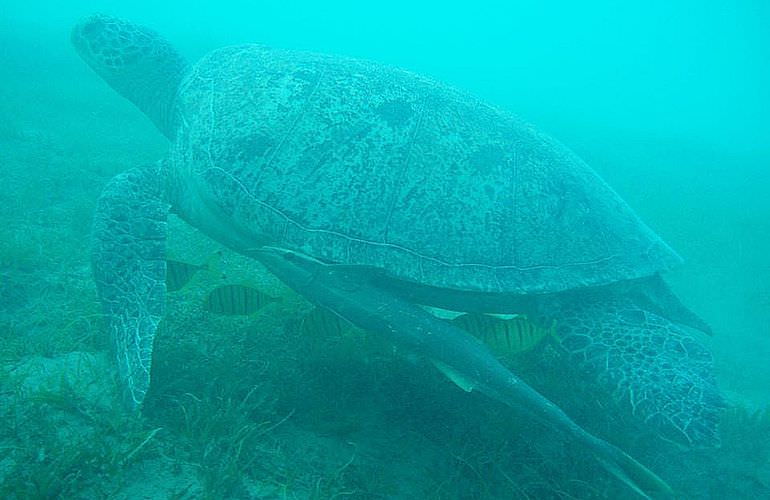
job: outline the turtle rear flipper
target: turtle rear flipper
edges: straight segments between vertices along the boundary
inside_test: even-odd
[[[672,291],[669,286],[658,273],[646,279],[637,289],[634,300],[645,308],[676,323],[698,330],[709,335],[713,335],[711,327],[695,313],[687,308]]]
[[[557,338],[582,371],[592,375],[611,392],[620,403],[629,405],[631,411],[636,417],[652,426],[662,436],[685,445],[714,446],[719,442],[717,427],[720,413],[725,404],[716,384],[712,355],[695,337],[671,321],[636,304],[632,298],[613,297],[567,300],[552,309],[559,323]]]
[[[106,323],[111,335],[114,352],[118,363],[118,375],[124,390],[124,400],[128,407],[134,409],[140,406],[148,390],[154,336],[164,311],[166,287],[165,281],[166,267],[165,257],[166,221],[169,207],[162,197],[163,185],[160,166],[133,169],[117,176],[107,184],[98,202],[94,220],[92,262],[98,292],[106,317]]]

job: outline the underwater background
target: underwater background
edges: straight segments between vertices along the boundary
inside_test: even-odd
[[[686,261],[666,277],[680,298],[712,326],[715,334],[706,340],[715,354],[719,383],[729,402],[720,449],[686,450],[619,433],[607,409],[571,407],[568,393],[560,403],[581,424],[624,449],[666,479],[683,498],[770,498],[770,92],[770,3],[762,1],[432,2],[9,2],[0,5],[0,459],[0,498],[615,498],[627,494],[577,452],[482,397],[462,393],[440,376],[401,358],[376,339],[317,317],[310,305],[260,269],[174,220],[168,258],[179,264],[179,288],[169,292],[169,314],[158,337],[151,388],[143,417],[125,415],[111,400],[105,382],[108,347],[88,261],[90,221],[100,190],[111,177],[133,166],[153,162],[164,155],[168,143],[142,113],[119,96],[81,61],[70,44],[69,31],[79,18],[98,11],[148,25],[168,38],[192,61],[216,47],[245,42],[353,56],[407,68],[464,89],[531,122],[579,153]],[[230,314],[211,290],[245,283],[258,292],[247,314]],[[558,374],[529,374],[543,386],[558,391]]]

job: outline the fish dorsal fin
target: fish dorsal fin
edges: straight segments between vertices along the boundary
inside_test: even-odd
[[[433,359],[431,360],[434,365],[440,371],[451,381],[466,392],[471,392],[474,388],[476,384],[455,370],[455,369],[440,361]]]

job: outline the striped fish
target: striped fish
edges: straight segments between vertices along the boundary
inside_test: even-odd
[[[270,303],[279,300],[261,292],[255,288],[247,285],[232,284],[215,287],[209,294],[205,302],[204,307],[207,311],[218,314],[227,315],[250,315]]]
[[[350,323],[331,312],[320,307],[316,307],[302,318],[301,323],[301,330],[303,334],[318,336],[342,336],[344,331],[351,327]]]
[[[451,322],[457,326],[466,330],[481,340],[489,347],[491,351],[500,356],[512,355],[528,351],[540,343],[546,336],[555,334],[556,328],[555,320],[548,328],[539,326],[522,315],[515,315],[509,318],[485,314],[469,313],[457,317]]]
[[[183,288],[192,278],[197,272],[208,267],[206,264],[201,265],[197,265],[170,259],[166,259],[166,286],[168,292],[174,292]]]

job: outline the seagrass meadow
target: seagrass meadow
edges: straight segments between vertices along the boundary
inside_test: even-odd
[[[120,96],[80,59],[70,40],[73,25],[95,12],[132,20],[163,34],[190,63],[217,47],[254,42],[278,48],[342,55],[404,68],[456,87],[524,119],[565,144],[597,172],[685,262],[663,275],[678,298],[710,326],[713,334],[691,333],[713,356],[713,368],[721,396],[717,441],[695,447],[663,435],[560,358],[560,321],[539,323],[526,315],[436,314],[485,344],[515,374],[561,408],[581,428],[623,450],[667,483],[675,499],[770,499],[770,125],[766,117],[770,104],[770,6],[760,1],[716,2],[478,2],[474,4],[396,2],[268,2],[168,3],[87,1],[26,3],[11,0],[0,11],[0,498],[123,499],[607,499],[644,497],[605,468],[590,449],[525,413],[498,403],[440,363],[433,364],[378,333],[361,329],[320,308],[275,277],[261,264],[209,238],[172,212],[167,221],[165,311],[155,336],[151,382],[139,412],[125,406],[106,314],[100,302],[91,264],[92,220],[100,194],[111,179],[135,166],[152,165],[167,154],[170,142],[134,104]]]

